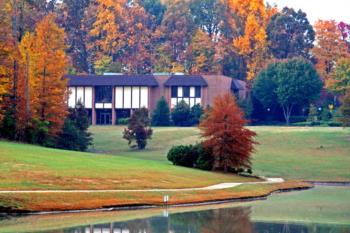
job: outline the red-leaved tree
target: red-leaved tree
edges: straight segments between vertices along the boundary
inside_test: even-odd
[[[254,139],[256,133],[244,127],[247,122],[244,118],[242,110],[237,105],[234,97],[230,93],[226,93],[215,98],[213,106],[206,111],[206,117],[201,123],[199,127],[200,128],[202,137],[205,138],[204,145],[207,148],[211,149],[214,157],[214,170],[222,170],[226,172],[231,168],[235,169],[244,168],[251,169],[251,155],[254,150],[254,145],[258,143]]]

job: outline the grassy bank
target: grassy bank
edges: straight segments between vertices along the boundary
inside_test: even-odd
[[[282,177],[288,179],[346,181],[350,181],[350,170],[347,168],[350,163],[350,129],[317,127],[249,127],[258,133],[257,141],[261,144],[258,146],[253,158],[253,167],[255,172],[260,175]],[[96,151],[128,157],[167,162],[166,159],[166,153],[172,145],[189,144],[200,140],[198,128],[155,128],[153,138],[149,143],[148,149],[143,152],[134,151],[129,149],[122,137],[122,133],[123,127],[119,126],[114,127],[92,127],[90,131],[94,134],[95,144],[94,148]]]
[[[161,163],[153,161],[127,157],[75,152],[71,151],[58,150],[23,144],[19,144],[6,142],[0,142],[0,190],[10,190],[81,189],[139,189],[203,187],[224,182],[242,182],[255,180],[256,179],[240,177],[230,174],[214,173],[174,166],[168,163]]]

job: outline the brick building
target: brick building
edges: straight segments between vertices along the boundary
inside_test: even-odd
[[[246,84],[242,81],[221,75],[181,75],[171,74],[137,75],[110,74],[112,75],[66,75],[69,87],[69,94],[68,103],[69,107],[74,107],[79,100],[83,104],[89,113],[92,125],[99,124],[103,125],[115,123],[117,118],[122,118],[129,117],[133,109],[145,107],[153,111],[158,100],[164,95],[170,107],[173,108],[179,101],[183,100],[191,106],[198,104],[205,106],[211,105],[215,97],[219,94],[230,92],[234,94],[239,98],[245,98],[246,94]]]

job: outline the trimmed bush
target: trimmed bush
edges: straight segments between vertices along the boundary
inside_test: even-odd
[[[173,146],[169,151],[167,156],[168,160],[172,162],[175,165],[187,167],[196,168],[203,170],[212,170],[213,166],[213,158],[210,151],[205,149],[202,145],[203,144],[197,144],[193,145],[187,145]]]

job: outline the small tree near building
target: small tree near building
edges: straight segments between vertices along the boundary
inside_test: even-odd
[[[85,108],[84,105],[79,102],[75,108],[69,109],[69,114],[65,121],[62,131],[59,135],[57,140],[56,147],[63,149],[73,150],[80,151],[86,151],[88,147],[92,144],[93,139],[91,133],[87,132],[90,124],[89,120],[88,113]]]
[[[342,123],[344,127],[350,127],[350,89],[346,94],[343,99],[343,103],[340,109],[341,112],[343,116],[342,117],[340,120]]]
[[[207,148],[211,150],[214,157],[214,169],[222,169],[225,173],[231,169],[237,170],[242,168],[251,169],[251,155],[254,150],[254,145],[256,142],[254,139],[256,133],[244,127],[247,122],[244,118],[244,114],[237,104],[234,98],[230,93],[226,93],[226,94],[216,97],[212,108],[206,111],[206,117],[202,121],[199,127],[201,131],[201,134],[204,139],[203,145]]]
[[[156,108],[153,113],[152,118],[152,125],[155,126],[169,126],[170,124],[170,112],[168,104],[165,98],[163,97],[161,97],[157,103]]]
[[[315,69],[311,63],[303,59],[297,58],[274,63],[270,64],[267,68],[261,71],[257,77],[253,89],[253,93],[258,100],[267,108],[269,108],[273,105],[277,104],[283,109],[283,113],[288,126],[290,122],[290,117],[294,108],[297,106],[301,107],[305,107],[309,105],[311,101],[315,100],[319,95],[323,85]]]
[[[146,148],[147,143],[147,139],[150,139],[152,135],[153,131],[152,130],[149,126],[150,126],[150,122],[148,110],[146,108],[143,108],[139,109],[135,109],[129,121],[128,128],[124,129],[123,136],[123,138],[127,140],[130,147],[132,148],[136,148],[136,147],[141,150]],[[131,143],[136,142],[136,145]]]

